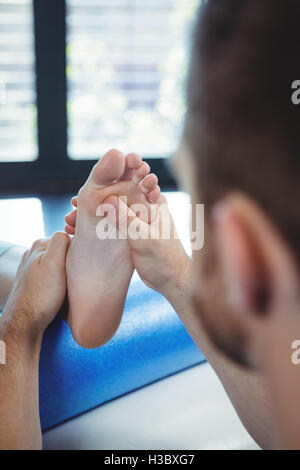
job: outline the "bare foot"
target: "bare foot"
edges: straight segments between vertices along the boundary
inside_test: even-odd
[[[98,240],[97,229],[100,220],[96,210],[110,195],[126,196],[128,205],[143,204],[147,209],[146,219],[151,213],[151,203],[156,203],[160,196],[160,190],[157,184],[157,176],[149,174],[150,168],[137,154],[130,154],[125,158],[123,154],[116,150],[111,150],[95,165],[86,183],[80,191],[77,199],[72,202],[78,206],[77,210],[66,216],[66,232],[74,235],[67,258],[67,264],[69,311],[68,322],[75,340],[82,346],[88,348],[96,348],[107,342],[114,334],[119,326],[129,285],[134,269],[127,240],[117,239],[110,239]]]

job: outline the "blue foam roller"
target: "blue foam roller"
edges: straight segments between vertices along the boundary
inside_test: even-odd
[[[77,345],[73,339],[68,325],[62,319],[56,319],[46,331],[43,341],[40,364],[40,410],[42,429],[45,430],[66,420],[129,392],[204,361],[204,357],[193,342],[169,303],[159,294],[149,289],[136,276],[131,284],[126,303],[124,315],[119,330],[113,339],[103,347],[95,350],[87,350]]]

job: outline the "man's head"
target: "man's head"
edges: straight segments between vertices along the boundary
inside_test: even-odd
[[[188,85],[188,107],[184,140],[191,166],[189,181],[194,202],[206,204],[206,240],[204,250],[195,254],[195,302],[204,324],[216,344],[232,357],[242,362],[249,362],[250,343],[271,317],[298,301],[298,268],[300,260],[300,217],[297,204],[300,199],[300,108],[292,104],[292,83],[300,77],[300,4],[298,0],[208,0],[201,10],[195,31]]]

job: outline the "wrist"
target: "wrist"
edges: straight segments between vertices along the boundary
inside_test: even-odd
[[[9,309],[10,308],[5,308],[0,318],[0,340],[2,340],[10,350],[13,350],[15,355],[19,352],[22,354],[26,353],[32,356],[37,355],[39,356],[44,330],[38,325],[31,324],[28,322],[29,314],[27,313]]]
[[[177,265],[177,269],[172,274],[169,278],[167,283],[160,289],[160,293],[173,305],[177,303],[178,297],[185,298],[189,296],[190,286],[190,276],[192,264],[192,260],[186,255],[182,260],[182,262]]]

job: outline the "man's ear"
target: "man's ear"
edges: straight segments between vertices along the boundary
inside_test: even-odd
[[[280,303],[290,302],[298,297],[299,280],[295,262],[288,246],[273,223],[265,213],[249,198],[241,194],[232,194],[223,201],[217,204],[213,211],[213,217],[219,254],[225,277],[230,304],[236,313],[249,312],[262,316],[267,313],[271,306],[276,309]]]

